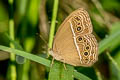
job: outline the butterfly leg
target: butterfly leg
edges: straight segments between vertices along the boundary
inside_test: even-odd
[[[53,56],[52,60],[50,68],[51,66],[52,68],[53,63],[54,65],[54,60],[55,58]]]
[[[67,70],[65,63],[63,63],[64,69]]]
[[[63,60],[63,65],[65,70],[67,70],[65,63],[65,60]]]

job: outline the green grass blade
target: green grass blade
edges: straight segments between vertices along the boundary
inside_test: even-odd
[[[16,42],[16,41],[11,39],[9,35],[6,33],[2,34],[7,37],[5,38],[8,39],[13,45],[14,43],[15,48],[21,50],[23,50],[22,46]]]
[[[114,60],[114,57],[113,59],[109,52],[106,52],[106,54],[108,57],[108,58],[111,62],[116,68],[120,73],[120,69],[118,64],[117,61]]]
[[[54,66],[53,64],[50,70],[49,76],[49,80],[74,80],[73,74],[74,70],[73,66],[66,64],[64,67],[64,64],[57,61],[55,61]],[[66,70],[65,68],[66,66]]]
[[[53,41],[55,29],[55,25],[57,14],[59,2],[59,0],[54,0],[54,2],[52,14],[52,18],[50,31],[49,40],[49,45],[48,45],[51,50],[53,42]],[[60,76],[61,72],[60,74],[61,68],[60,69],[61,65],[58,63],[54,62],[53,67],[50,68],[49,76],[48,80],[63,80],[59,78],[61,77]],[[49,55],[49,54],[48,53],[48,55]],[[57,71],[57,72],[56,73],[56,71]]]
[[[53,66],[50,68],[49,79],[50,80],[74,80],[73,71],[74,73],[74,67],[70,65],[66,64],[64,67],[64,64],[59,62],[55,61]],[[66,66],[66,70],[65,68]]]
[[[100,54],[106,49],[110,47],[115,43],[113,42],[118,42],[119,44],[120,38],[120,31],[117,32],[113,33],[115,34],[112,34],[104,39],[99,43],[99,54]]]
[[[55,29],[55,25],[57,14],[58,8],[59,0],[54,0],[53,12],[52,17],[51,25],[49,38],[49,48],[52,48],[53,41]]]
[[[61,80],[60,77],[60,69],[61,63],[56,61],[54,61],[54,65],[50,66],[53,68],[50,68],[50,71],[48,80]]]
[[[96,73],[97,79],[98,80],[102,80],[102,76],[100,72],[97,68],[94,68]]]
[[[7,33],[2,34],[5,35],[8,40],[14,45],[15,49],[23,50],[22,46],[14,40],[11,39]],[[25,62],[25,58],[21,56],[16,55],[16,62],[19,64],[23,64]]]
[[[16,49],[10,48],[3,46],[0,45],[0,49],[5,51],[14,53],[20,56],[22,56],[26,58],[34,61],[47,66],[48,68],[50,65],[50,61],[41,57],[34,55],[33,54],[22,51]]]
[[[65,67],[63,66],[64,64],[62,64],[63,67],[62,68],[61,77],[60,75],[61,79],[62,80],[74,80],[73,71],[74,73],[74,67],[70,65],[66,64],[65,63]],[[66,67],[66,69],[64,68]]]
[[[48,67],[50,67],[50,62],[51,64],[50,60],[48,60],[39,56],[35,55],[34,55],[31,53],[26,52],[19,50],[7,47],[0,45],[0,50],[7,51],[5,52],[10,52],[11,54],[11,52],[17,55],[22,56],[26,58],[39,63],[44,65]],[[84,75],[76,71],[75,70],[73,74],[75,78],[80,80],[81,79],[85,78],[87,80],[91,80],[91,79]],[[54,64],[55,64],[55,63],[54,62]],[[53,67],[53,69],[54,69],[54,68]]]
[[[14,0],[8,0],[9,8],[9,34],[11,39],[14,40],[15,38],[15,37],[14,33],[15,35],[14,31],[15,33],[14,26],[14,18],[13,13],[14,13],[13,9],[14,11],[13,6]],[[10,80],[16,80],[17,78],[16,69],[16,65],[15,64],[11,64],[15,62],[15,54],[10,54],[10,62],[11,60],[10,69]],[[10,43],[10,47],[12,48],[15,48],[14,44]],[[9,75],[9,74],[8,73],[8,75]]]
[[[76,71],[74,71],[74,76],[76,79],[83,80],[93,80],[88,77]]]

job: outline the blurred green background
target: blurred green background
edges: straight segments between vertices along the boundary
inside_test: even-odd
[[[79,8],[85,8],[88,12],[91,18],[93,26],[94,31],[93,34],[95,35],[100,46],[100,52],[98,61],[96,62],[94,66],[85,68],[83,67],[74,67],[77,71],[88,77],[93,80],[120,80],[120,33],[120,21],[120,0],[58,0],[59,3],[56,5],[58,6],[57,17],[55,23],[56,24],[55,28],[55,32],[56,32],[58,28],[65,18],[73,11]],[[0,0],[0,45],[3,45],[9,47],[9,45],[12,49],[11,43],[16,43],[20,50],[22,50],[26,52],[32,53],[35,55],[40,56],[44,58],[47,58],[47,54],[46,54],[48,49],[49,35],[52,18],[53,11],[53,7],[55,0],[4,0]],[[50,70],[51,69],[47,67],[33,61],[27,60],[29,59],[24,59],[23,57],[17,56],[12,60],[9,53],[4,51],[0,50],[0,80],[70,80],[68,79],[54,79],[54,74],[52,79],[48,77]],[[13,34],[15,39],[11,40],[9,35],[10,33],[10,20],[13,20],[14,28]],[[113,35],[117,35],[117,37],[113,38],[112,37]],[[79,79],[74,78],[72,79],[77,80]],[[13,4],[11,4],[11,1],[13,1]],[[111,42],[107,44],[107,42],[111,41]],[[14,66],[14,68],[11,68],[11,66]],[[111,38],[107,37],[111,36]],[[110,39],[114,39],[113,41]],[[13,73],[11,70],[13,69]]]

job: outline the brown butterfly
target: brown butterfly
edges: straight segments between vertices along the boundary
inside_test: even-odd
[[[60,26],[58,30],[54,39],[54,41],[52,51],[50,51],[50,55],[52,55],[55,59],[65,63],[70,64],[74,66],[86,66],[84,67],[90,66],[96,62],[98,58],[98,44],[95,37],[92,33],[93,30],[90,18],[88,12],[82,8],[78,9],[71,13],[64,21]]]

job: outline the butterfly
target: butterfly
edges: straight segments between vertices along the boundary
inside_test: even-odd
[[[63,22],[58,29],[54,38],[53,46],[51,52],[50,50],[50,55],[52,55],[54,59],[55,59],[62,62],[75,66],[82,66],[86,67],[91,66],[98,60],[98,45],[97,41],[95,37],[92,33],[93,29],[91,21],[88,13],[85,9],[81,8],[80,8],[76,10],[71,13]]]

